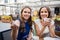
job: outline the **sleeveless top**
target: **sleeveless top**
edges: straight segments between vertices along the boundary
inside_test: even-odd
[[[28,40],[26,39],[28,36],[30,31],[30,26],[29,25],[28,22],[25,22],[25,32],[20,32],[20,28],[19,27],[18,36],[17,36],[17,40]],[[21,22],[20,22],[21,23]],[[20,26],[21,27],[21,26]]]

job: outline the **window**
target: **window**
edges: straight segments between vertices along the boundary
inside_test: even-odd
[[[8,0],[5,0],[5,3],[8,3]]]
[[[14,1],[17,2],[17,0]]]

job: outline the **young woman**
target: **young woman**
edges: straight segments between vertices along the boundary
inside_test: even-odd
[[[21,15],[20,19],[15,21],[13,25],[15,26],[11,28],[15,29],[13,30],[18,30],[17,40],[31,40],[31,38],[32,26],[31,13],[31,8],[26,6],[27,7],[24,7],[21,11]],[[14,35],[12,36],[15,36],[15,39],[12,40],[16,40],[16,37],[17,31],[15,31]]]
[[[49,8],[47,7],[41,7],[39,11],[39,12],[38,16],[39,14],[39,19],[35,20],[35,24],[36,32],[40,39],[41,40],[43,40],[43,37],[50,36],[48,35],[49,33],[51,37],[55,37],[54,28],[54,22],[51,18],[51,12]]]

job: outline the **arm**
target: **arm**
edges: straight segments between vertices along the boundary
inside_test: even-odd
[[[16,40],[16,38],[18,33],[19,25],[20,25],[19,21],[14,21],[16,22],[12,23],[14,25],[11,26],[12,30],[11,34],[12,32],[12,40]]]
[[[27,40],[31,40],[32,38],[32,31],[30,31],[28,36]]]
[[[39,29],[38,25],[35,23],[34,24],[36,31],[36,32],[38,36],[42,36],[44,31],[46,27],[43,26],[42,29]]]
[[[51,37],[55,37],[56,36],[54,30],[55,32],[55,28],[54,21],[52,19],[51,21],[48,25],[49,30],[50,34]]]
[[[51,25],[47,28],[49,28],[50,35],[51,37],[55,37],[54,26],[55,25]]]

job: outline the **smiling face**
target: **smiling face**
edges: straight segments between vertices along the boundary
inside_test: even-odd
[[[40,12],[40,15],[42,19],[47,18],[49,15],[47,8],[43,7]]]
[[[43,6],[45,7],[41,7],[39,11],[38,15],[40,19],[49,18],[51,18],[51,12],[49,7]]]
[[[23,16],[21,17],[25,20],[28,20],[30,18],[31,14],[31,9],[27,8],[24,8],[21,15]]]

